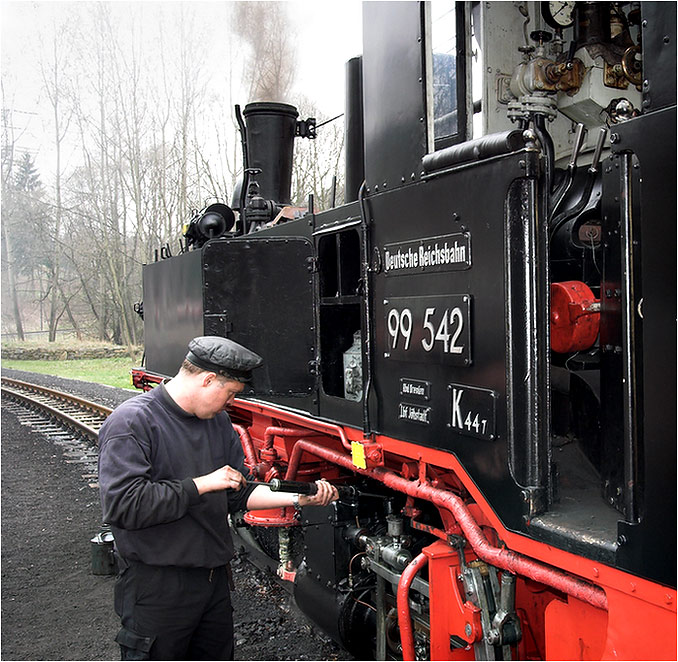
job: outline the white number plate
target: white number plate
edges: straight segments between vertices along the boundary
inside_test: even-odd
[[[455,295],[416,297],[400,297],[384,300],[386,343],[384,354],[386,358],[419,362],[433,362],[446,365],[461,366],[469,366],[471,362],[471,296],[467,294]]]

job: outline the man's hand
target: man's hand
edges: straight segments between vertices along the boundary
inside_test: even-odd
[[[319,490],[313,495],[299,495],[299,506],[325,506],[339,498],[338,492],[336,488],[324,479],[316,481]]]
[[[193,481],[201,495],[207,492],[218,491],[229,489],[233,489],[237,490],[246,485],[246,481],[243,475],[238,471],[227,465],[209,474],[194,478]]]

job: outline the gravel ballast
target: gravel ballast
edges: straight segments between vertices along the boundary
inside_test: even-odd
[[[91,572],[91,538],[98,532],[101,521],[98,490],[89,486],[77,464],[66,462],[61,449],[44,435],[20,423],[16,415],[2,402],[2,641],[0,655],[3,660],[119,660],[119,650],[113,639],[120,625],[113,609],[113,576],[94,576]],[[291,597],[270,573],[257,569],[242,556],[232,562],[236,587],[233,595],[237,660],[353,660],[350,655],[312,626],[297,609]],[[133,391],[23,371],[2,369],[2,375],[51,387],[112,407],[137,394]]]

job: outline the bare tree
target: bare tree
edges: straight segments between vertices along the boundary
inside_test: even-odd
[[[154,247],[177,241],[183,223],[188,220],[193,199],[200,197],[205,177],[201,156],[196,147],[196,116],[204,104],[205,91],[201,81],[201,69],[204,56],[191,38],[194,23],[190,10],[180,7],[177,26],[162,25],[160,47],[154,54],[156,68],[142,67],[141,45],[148,41],[148,34],[135,28],[127,30],[113,18],[111,5],[96,5],[90,16],[91,25],[80,43],[84,57],[73,101],[84,162],[72,181],[70,223],[89,238],[85,250],[68,252],[70,261],[77,273],[85,308],[96,317],[99,336],[110,335],[115,341],[130,345],[139,341],[140,322],[133,311],[133,301],[141,295],[141,262],[149,260]],[[96,292],[91,284],[98,282],[87,274],[93,264],[104,276],[106,292]],[[175,38],[163,39],[175,29]]]
[[[136,216],[143,211],[140,196],[142,167],[139,163],[138,133],[143,130],[143,109],[135,94],[138,84],[138,71],[133,54],[128,62],[121,62],[108,5],[96,5],[91,15],[92,24],[86,38],[79,43],[90,55],[81,71],[72,99],[85,165],[77,171],[72,183],[69,220],[72,231],[78,228],[78,235],[88,240],[81,244],[81,254],[70,253],[70,263],[75,271],[89,309],[96,309],[100,338],[108,335],[104,321],[108,319],[115,329],[110,336],[118,342],[130,346],[136,343],[137,332],[128,289],[131,272],[130,259],[134,262],[135,239],[130,231],[137,227]],[[98,273],[103,275],[104,290],[95,292],[88,284]],[[94,273],[88,272],[92,265],[97,269]],[[128,218],[130,213],[135,219],[132,224]]]
[[[23,321],[19,304],[15,272],[15,259],[12,232],[17,224],[11,222],[15,213],[15,200],[13,182],[15,141],[13,133],[11,111],[5,101],[5,88],[3,82],[2,89],[3,104],[2,115],[2,156],[1,160],[2,172],[2,264],[5,277],[2,282],[8,287],[11,304],[12,315],[18,339],[24,341]]]
[[[55,166],[54,241],[50,264],[51,268],[49,302],[49,341],[53,342],[56,338],[58,323],[65,309],[69,308],[70,299],[66,297],[60,281],[61,263],[61,251],[59,245],[63,219],[62,196],[62,151],[64,142],[72,116],[72,111],[66,102],[68,73],[68,62],[71,56],[69,45],[72,38],[68,24],[66,20],[56,27],[53,35],[49,59],[42,63],[41,70],[44,88],[52,114],[53,141],[55,154]],[[67,315],[73,320],[70,308]],[[60,301],[64,308],[59,311]]]
[[[43,201],[44,191],[32,154],[19,146],[23,131],[15,115],[25,116],[33,113],[13,110],[13,102],[5,96],[5,86],[3,82],[2,143],[2,236],[3,304],[3,327],[8,327],[10,317],[17,336],[21,340],[25,339],[24,331],[26,317],[30,322],[32,313],[29,298],[35,288],[31,284],[40,279],[40,272],[44,267],[45,234],[48,225],[47,208]]]
[[[332,202],[343,203],[344,173],[342,168],[344,140],[344,127],[342,118],[336,118],[331,121],[320,113],[316,105],[304,96],[297,102],[301,117],[316,117],[318,127],[316,140],[296,141],[293,174],[293,201],[302,207],[306,202],[309,194],[313,194],[317,211],[332,207]]]

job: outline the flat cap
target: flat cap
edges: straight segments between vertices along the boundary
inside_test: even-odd
[[[186,358],[189,362],[205,370],[225,376],[244,383],[249,383],[252,379],[251,371],[264,363],[262,357],[243,346],[231,340],[218,336],[201,336],[189,341],[189,351]]]

